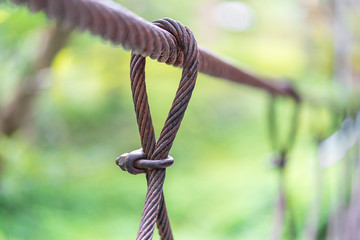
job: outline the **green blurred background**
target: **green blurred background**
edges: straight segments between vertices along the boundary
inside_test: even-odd
[[[115,164],[115,158],[121,154],[139,148],[140,143],[130,90],[129,69],[130,53],[85,32],[74,31],[66,45],[57,54],[52,64],[51,73],[46,72],[44,81],[31,107],[31,114],[12,136],[0,135],[1,170],[0,175],[0,239],[135,239],[146,192],[146,181],[143,175],[134,176],[122,171]],[[329,136],[341,123],[346,107],[352,104],[348,87],[334,77],[334,40],[331,19],[331,3],[324,1],[310,1],[254,0],[241,2],[247,17],[234,20],[246,22],[239,26],[225,26],[221,21],[224,17],[219,0],[174,1],[144,0],[118,1],[124,6],[149,21],[165,17],[176,19],[192,29],[199,44],[215,52],[235,64],[266,78],[290,78],[306,98],[301,111],[298,139],[290,154],[285,177],[288,201],[292,208],[292,218],[295,223],[296,237],[290,234],[285,220],[282,239],[307,239],[309,223],[315,218],[318,235],[316,239],[325,239],[327,225],[339,184],[338,177],[343,168],[344,160],[327,169],[320,169],[317,157],[317,140]],[[169,216],[176,239],[271,239],[273,229],[275,207],[279,190],[279,171],[271,165],[271,147],[267,132],[269,95],[263,91],[200,74],[188,109],[170,154],[175,158],[175,165],[168,169],[164,189]],[[27,8],[12,4],[8,1],[0,1],[0,109],[5,109],[19,86],[33,68],[34,62],[42,47],[43,35],[56,24],[41,13],[33,14]],[[148,93],[154,125],[158,136],[167,115],[181,75],[181,70],[149,59],[146,68]],[[291,122],[291,113],[295,105],[291,100],[281,99],[278,108],[280,132],[284,139]],[[359,55],[353,54],[354,75],[359,74]],[[159,239],[155,229],[154,239]],[[359,83],[353,82],[351,89]],[[354,32],[357,38],[360,31]]]

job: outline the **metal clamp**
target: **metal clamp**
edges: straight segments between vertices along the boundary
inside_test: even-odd
[[[116,158],[116,164],[123,170],[135,175],[143,173],[146,173],[146,169],[164,169],[172,165],[173,165],[174,161],[173,157],[169,156],[165,159],[157,160],[153,160],[145,159],[146,157],[142,149],[143,148],[140,148],[129,153],[125,153],[120,156]]]

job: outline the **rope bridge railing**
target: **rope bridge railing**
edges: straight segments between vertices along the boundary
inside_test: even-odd
[[[137,239],[152,239],[156,222],[161,239],[173,239],[169,219],[167,214],[163,190],[166,167],[171,166],[174,160],[168,155],[190,100],[195,84],[198,72],[263,89],[273,95],[280,95],[292,98],[299,103],[301,97],[289,82],[270,82],[246,72],[220,59],[209,51],[197,46],[196,41],[190,29],[178,22],[167,18],[150,23],[132,13],[115,2],[107,0],[11,0],[19,4],[26,4],[32,11],[44,11],[49,18],[54,18],[67,25],[82,30],[88,30],[93,34],[132,51],[130,76],[133,99],[141,142],[142,149],[121,155],[117,160],[117,164],[123,169],[133,174],[146,173],[148,187],[143,212],[141,218]],[[181,79],[175,98],[158,140],[156,140],[146,91],[145,76],[145,56],[166,63],[183,68]]]
[[[148,56],[153,59],[177,66],[183,66],[183,60],[182,52],[174,38],[170,33],[151,23],[150,23],[126,9],[119,4],[109,0],[11,0],[19,4],[27,4],[30,9],[34,11],[45,11],[49,18],[54,18],[80,30],[88,30],[93,34],[98,36],[117,45],[121,45],[125,48],[145,57]],[[298,99],[299,95],[292,86],[285,82],[275,84],[248,73],[219,58],[209,51],[203,48],[199,47],[199,71],[212,76],[255,87],[264,89],[271,93],[292,97]]]

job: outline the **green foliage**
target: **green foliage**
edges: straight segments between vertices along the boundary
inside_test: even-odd
[[[139,148],[140,144],[130,91],[129,68],[130,54],[121,48],[103,42],[87,33],[74,33],[69,43],[57,56],[52,67],[51,85],[39,94],[29,124],[10,138],[4,136],[0,137],[0,155],[3,166],[0,186],[0,240],[34,239],[133,239],[136,234],[146,190],[145,176],[132,176],[121,171],[114,162],[116,156]],[[175,165],[168,170],[164,190],[172,226],[177,239],[267,239],[271,234],[275,201],[277,197],[278,182],[276,169],[272,168],[268,157],[271,150],[267,135],[266,117],[268,96],[264,92],[216,79],[200,74],[190,105],[176,139],[171,154],[175,159]],[[310,82],[315,89],[324,89],[325,95],[330,87],[328,79],[317,79],[322,72],[329,72],[327,61],[320,63],[318,72],[306,68],[307,57],[299,39],[299,29],[294,27],[301,23],[298,7],[293,2],[284,5],[283,1],[249,1],[258,15],[258,23],[251,29],[242,33],[227,32],[221,28],[212,41],[205,41],[195,17],[204,1],[146,1],[136,0],[121,3],[148,20],[168,16],[186,23],[199,38],[199,44],[244,63],[252,65],[254,69],[262,69],[261,74],[271,77],[281,75],[293,77],[301,89],[307,89]],[[26,8],[0,2],[0,69],[1,73],[0,93],[2,104],[8,101],[16,85],[16,80],[24,73],[39,49],[38,43],[42,31],[51,24],[42,13],[32,14]],[[299,137],[288,166],[288,189],[299,233],[304,229],[309,205],[317,194],[313,185],[319,172],[331,176],[339,169],[322,172],[318,168],[314,135],[329,136],[331,116],[326,108],[315,109],[305,104],[302,111]],[[180,78],[181,70],[148,59],[146,71],[148,94],[157,135],[159,134],[168,112]],[[280,129],[288,129],[292,105],[284,99],[282,103]],[[280,20],[268,15],[270,5],[272,13],[283,16]],[[330,205],[326,194],[324,206]],[[323,212],[322,216],[325,220],[329,212]]]

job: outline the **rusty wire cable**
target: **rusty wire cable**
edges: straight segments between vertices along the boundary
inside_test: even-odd
[[[197,76],[199,63],[198,58],[198,50],[196,41],[190,29],[178,22],[168,18],[165,18],[160,20],[154,21],[154,24],[171,33],[176,44],[181,50],[184,56],[182,77],[174,100],[166,121],[162,130],[158,141],[156,142],[154,129],[153,125],[147,96],[145,78],[145,57],[132,52],[130,70],[131,87],[136,115],[141,141],[142,148],[122,155],[117,158],[117,164],[124,170],[132,174],[147,173],[148,190],[139,229],[137,239],[152,239],[154,229],[156,221],[161,239],[173,239],[169,219],[167,214],[163,192],[163,186],[165,178],[165,168],[171,166],[174,161],[172,157],[168,155],[177,132],[179,128],[192,94]],[[177,61],[174,57],[171,61]]]
[[[170,19],[162,19],[154,22],[155,25],[160,27],[168,32],[173,36],[172,40],[180,49],[183,54],[183,70],[179,86],[171,108],[159,138],[156,142],[146,90],[145,77],[145,57],[132,53],[130,68],[131,85],[135,110],[141,139],[141,144],[146,158],[155,160],[167,158],[191,97],[194,88],[199,66],[198,55],[198,50],[196,41],[190,29],[178,22]],[[165,177],[165,169],[151,169],[147,171],[148,190],[138,233],[137,239],[151,239],[156,221],[161,239],[173,239],[162,190]],[[175,62],[179,60],[169,55],[165,61],[171,61]]]
[[[33,11],[45,11],[49,18],[54,18],[72,27],[76,27],[80,30],[89,30],[92,34],[97,35],[117,45],[123,45],[123,47],[145,57],[148,56],[153,59],[177,66],[183,66],[182,52],[172,39],[172,37],[170,33],[146,21],[120,5],[110,0],[12,0],[13,2],[26,5]],[[206,74],[238,83],[244,84],[263,89],[273,94],[277,94],[299,99],[299,95],[289,82],[282,82],[276,83],[262,79],[238,68],[233,65],[222,60],[206,49],[199,47],[199,71]]]

